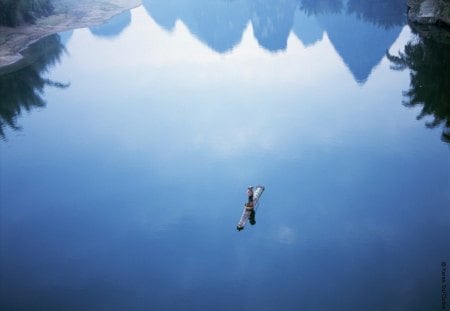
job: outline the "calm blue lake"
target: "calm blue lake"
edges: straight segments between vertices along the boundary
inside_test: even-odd
[[[440,310],[444,302],[441,277],[445,264],[450,264],[450,172],[449,45],[424,39],[407,25],[403,1],[386,1],[390,14],[370,1],[219,1],[147,1],[141,6],[114,18],[105,24],[46,37],[25,51],[27,66],[0,76],[1,137],[0,146],[0,310],[417,310]],[[265,185],[253,226],[248,223],[243,231],[236,231],[249,185]]]

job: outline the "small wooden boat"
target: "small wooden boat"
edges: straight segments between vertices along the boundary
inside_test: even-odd
[[[256,186],[254,187],[253,188],[253,202],[252,206],[249,206],[247,202],[244,206],[244,208],[241,217],[238,224],[237,225],[237,229],[238,231],[243,230],[249,218],[251,217],[252,213],[255,213],[259,205],[259,200],[262,194],[265,189],[264,186]]]

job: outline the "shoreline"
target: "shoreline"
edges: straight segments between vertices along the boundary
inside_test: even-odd
[[[445,27],[450,27],[450,3],[440,0],[407,0],[408,14],[408,20],[413,23],[425,25],[445,25]]]
[[[18,66],[24,58],[22,52],[27,49],[30,45],[47,36],[61,32],[98,25],[119,14],[137,7],[142,4],[141,0],[115,0],[101,1],[97,0],[91,1],[84,0],[75,2],[67,1],[60,1],[55,7],[54,13],[46,17],[39,18],[34,24],[29,24],[16,27],[6,27],[0,26],[0,69],[1,73],[8,72],[10,67],[12,71],[16,69],[12,67]]]

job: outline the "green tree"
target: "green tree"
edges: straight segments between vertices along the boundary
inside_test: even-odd
[[[408,43],[405,47],[405,51],[401,52],[397,55],[392,55],[388,52],[386,53],[387,57],[392,63],[391,68],[395,70],[410,69],[410,89],[404,92],[405,99],[403,104],[407,107],[422,107],[421,112],[417,117],[418,121],[426,116],[432,116],[432,121],[425,123],[427,127],[432,128],[443,125],[444,129],[441,137],[443,141],[450,143],[450,44],[448,40],[443,40],[434,35],[432,31],[426,31],[419,34],[416,31],[417,39]]]
[[[337,14],[341,12],[343,8],[343,0],[301,0],[300,10],[304,11],[307,15],[328,14],[330,13]]]
[[[65,88],[70,85],[58,82],[42,77],[43,74],[47,72],[49,68],[59,62],[62,51],[64,51],[64,47],[60,41],[60,37],[56,34],[42,39],[29,47],[26,52],[25,60],[31,64],[19,70],[6,74],[0,75],[0,137],[5,138],[4,130],[7,125],[15,130],[20,129],[16,122],[17,118],[21,115],[24,110],[29,111],[36,107],[44,107],[46,103],[42,96],[45,86],[51,86],[61,88]]]
[[[37,18],[50,15],[53,11],[54,8],[51,0],[0,0],[0,25],[12,27],[25,23],[34,23]]]
[[[354,13],[363,20],[385,28],[391,28],[389,27],[404,25],[406,21],[406,5],[405,0],[349,0],[348,2],[347,9],[349,13]]]

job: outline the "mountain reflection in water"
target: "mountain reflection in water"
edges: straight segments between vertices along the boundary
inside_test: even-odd
[[[355,1],[331,0],[324,1],[294,0],[273,1],[259,0],[255,1],[241,0],[236,1],[204,0],[197,1],[163,0],[144,0],[143,4],[149,14],[160,26],[169,31],[173,30],[177,20],[182,21],[188,28],[194,36],[215,51],[222,53],[232,50],[241,41],[243,33],[248,23],[251,23],[255,37],[262,48],[272,52],[277,52],[285,50],[287,46],[287,40],[291,31],[306,45],[310,45],[320,40],[325,32],[337,51],[346,64],[356,80],[362,84],[366,81],[374,67],[381,61],[386,51],[396,39],[406,21],[405,16],[405,2],[400,0],[392,1]]]
[[[334,0],[314,1],[308,0],[258,1],[240,0],[234,1],[212,0],[143,0],[143,6],[154,21],[167,31],[173,31],[178,20],[183,22],[194,36],[213,50],[219,53],[226,53],[231,51],[241,42],[244,30],[251,23],[254,36],[261,48],[271,52],[281,52],[286,49],[288,37],[292,33],[307,47],[312,46],[323,39],[325,34],[357,82],[362,85],[368,80],[373,69],[378,65],[405,25],[405,1],[378,1]],[[430,127],[446,124],[442,139],[448,142],[449,113],[447,97],[448,93],[448,49],[432,38],[420,39],[420,44],[409,43],[405,48],[406,52],[397,57],[387,54],[396,69],[411,69],[411,90],[406,93],[410,100],[405,105],[410,106],[425,105],[418,118],[431,114],[436,118],[426,125]],[[30,65],[14,72],[0,75],[0,135],[4,138],[4,127],[19,128],[15,121],[23,109],[29,110],[33,107],[41,107],[45,105],[45,101],[42,97],[44,86],[49,85],[63,88],[67,85],[46,80],[43,76],[48,69],[57,63],[64,48],[57,34],[46,38],[31,46],[25,53],[26,60]],[[131,15],[128,11],[111,19],[104,24],[90,28],[91,33],[96,36],[113,39],[118,37],[131,23]],[[419,64],[419,54],[427,55]],[[441,78],[435,79],[438,74]]]

